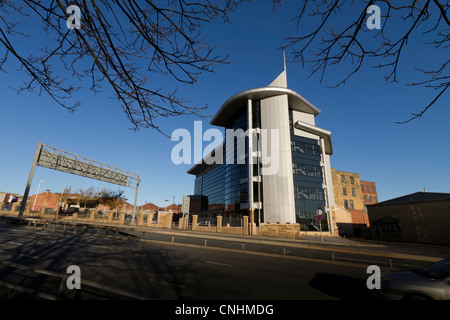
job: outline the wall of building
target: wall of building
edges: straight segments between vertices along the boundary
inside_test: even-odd
[[[336,170],[333,167],[332,172],[333,187],[335,202],[336,204],[350,210],[364,210],[364,204],[362,200],[361,186],[360,183],[359,174]],[[351,200],[353,203],[353,208],[350,206]],[[347,201],[348,207],[345,206],[345,200]],[[344,187],[346,193],[344,195]]]
[[[57,209],[61,199],[61,193],[60,193],[43,192],[36,195],[32,195],[31,200],[31,205],[35,207],[31,209],[39,210],[43,208],[44,207],[49,208],[55,210]]]
[[[368,213],[370,220],[370,234],[372,239],[387,240],[391,240],[411,242],[450,245],[450,221],[449,217],[450,207],[450,200],[444,201],[433,201],[423,202],[368,206]],[[397,224],[398,232],[395,232],[395,224]]]
[[[272,162],[278,160],[277,167],[275,169],[275,163],[263,164],[262,169],[264,209],[264,221],[274,223],[296,223],[295,212],[293,182],[291,147],[290,140],[288,99],[287,95],[282,95],[261,100],[261,129],[266,129],[270,138],[273,129],[278,130],[279,136],[278,151],[278,155],[274,154],[272,157]],[[268,141],[267,148],[270,157],[275,141]]]
[[[361,186],[362,183],[358,173],[349,172],[337,170],[331,168],[334,196],[336,207],[340,209],[337,210],[336,223],[340,230],[344,231],[351,236],[366,236],[368,232],[368,228],[370,224],[369,218],[365,209],[365,203],[363,200],[363,192]],[[370,187],[376,183],[364,181],[369,187],[370,192],[372,192]]]
[[[365,205],[375,204],[379,202],[378,199],[377,191],[375,182],[365,181],[361,180],[360,183],[360,189],[363,196],[363,201]]]

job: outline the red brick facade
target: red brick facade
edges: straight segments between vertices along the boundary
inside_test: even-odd
[[[33,210],[40,210],[45,206],[46,208],[50,208],[54,210],[56,210],[58,207],[61,197],[61,193],[53,193],[45,191],[36,195],[32,195],[31,200],[32,211]]]
[[[361,188],[361,192],[363,197],[363,201],[364,205],[368,205],[378,203],[378,197],[377,193],[376,184],[373,182],[360,180]]]

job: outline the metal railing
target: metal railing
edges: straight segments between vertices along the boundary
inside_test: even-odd
[[[102,224],[91,222],[57,221],[59,220],[33,218],[27,218],[22,220],[30,226],[59,231],[77,233],[77,232],[86,233],[93,229],[93,234],[120,237],[132,237],[144,241],[177,244],[182,245],[188,243],[187,238],[195,242],[188,245],[194,246],[254,254],[293,258],[300,258],[306,251],[308,257],[331,261],[356,260],[345,255],[356,255],[367,258],[369,257],[381,259],[390,267],[394,267],[394,261],[416,261],[429,263],[441,260],[441,258],[426,256],[361,249],[354,248],[300,243],[295,241],[261,238],[257,236],[249,236],[230,234],[208,234],[204,232],[184,231],[137,226],[125,225]],[[268,247],[272,252],[263,251],[261,247]]]

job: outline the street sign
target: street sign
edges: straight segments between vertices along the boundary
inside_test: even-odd
[[[324,213],[322,211],[319,207],[316,212],[317,214],[316,218],[319,222],[320,233],[321,241],[322,242],[323,242],[322,229],[321,222],[323,218],[322,214]]]

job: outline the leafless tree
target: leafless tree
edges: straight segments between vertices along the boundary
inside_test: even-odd
[[[77,201],[80,205],[84,207],[84,210],[86,210],[87,204],[92,205],[92,204],[97,202],[97,193],[96,189],[92,186],[87,189],[84,189],[80,188],[76,195],[77,199]]]
[[[109,207],[110,208],[108,209],[115,210],[116,216],[121,204],[126,203],[127,199],[124,195],[124,190],[115,190],[115,191],[104,188],[98,193],[97,198],[99,202],[99,203]]]
[[[66,205],[68,201],[72,195],[72,187],[70,186],[65,186],[61,195],[60,200],[59,206],[64,210],[66,209]]]
[[[423,45],[430,45],[441,54],[439,59],[432,61],[426,57],[417,56],[417,62],[414,67],[419,71],[417,81],[412,81],[407,85],[416,86],[421,85],[436,90],[433,99],[421,107],[421,111],[412,113],[408,119],[396,123],[406,123],[423,115],[448,89],[450,85],[450,74],[448,68],[450,64],[449,46],[450,42],[450,0],[404,0],[400,1],[378,0],[301,0],[299,4],[299,12],[295,18],[300,35],[287,38],[287,43],[283,49],[289,49],[292,54],[293,60],[311,66],[311,76],[317,74],[322,84],[327,72],[333,65],[342,64],[349,65],[348,72],[336,83],[331,87],[336,87],[343,84],[366,64],[373,60],[373,67],[380,68],[387,68],[386,81],[397,82],[399,69],[403,56],[408,52],[407,44],[412,38],[420,36],[425,40]],[[373,11],[368,13],[368,7],[376,4],[381,10],[381,30],[369,29],[367,25],[367,19]],[[432,69],[424,69],[420,67],[422,61],[435,64]],[[273,0],[278,5],[282,0]]]
[[[227,0],[167,0],[163,1],[145,0],[24,0],[0,0],[0,46],[7,50],[0,50],[0,70],[5,71],[9,59],[16,59],[28,77],[24,85],[16,89],[20,92],[38,90],[49,95],[57,104],[73,112],[81,103],[72,101],[73,93],[81,88],[80,83],[90,83],[90,89],[96,93],[101,92],[104,84],[112,88],[115,97],[120,103],[134,130],[150,127],[161,131],[155,121],[159,117],[168,117],[186,114],[199,114],[205,107],[194,106],[178,95],[177,88],[161,88],[153,75],[160,75],[170,77],[178,82],[190,84],[195,83],[202,72],[213,72],[212,66],[216,63],[226,63],[227,57],[220,57],[214,53],[214,47],[204,43],[200,36],[201,27],[218,19],[228,20],[228,14],[234,9],[239,1]],[[45,41],[41,48],[33,48],[33,54],[26,56],[16,45],[16,37],[25,36],[20,30],[19,23],[27,25],[27,20],[36,22],[36,17],[40,18],[43,27],[47,34],[53,38],[53,42]],[[66,11],[70,5],[77,5],[81,10],[80,29],[68,27],[67,22],[75,25],[73,10]],[[65,70],[67,78],[59,71]],[[53,46],[47,47],[50,42]]]
[[[214,63],[227,63],[227,58],[215,54],[215,46],[207,45],[201,38],[202,27],[219,19],[228,20],[229,13],[235,10],[243,0],[70,0],[0,0],[0,47],[7,49],[0,51],[0,70],[7,72],[7,63],[11,58],[16,60],[29,78],[17,92],[38,90],[49,95],[56,103],[73,112],[81,103],[72,101],[73,94],[81,88],[80,83],[90,83],[89,88],[96,93],[101,92],[105,84],[111,89],[134,129],[151,127],[161,131],[155,120],[159,117],[168,117],[186,114],[199,114],[205,107],[194,106],[180,96],[176,88],[164,89],[158,85],[158,76],[170,77],[177,82],[194,84],[202,72],[212,72]],[[443,53],[433,69],[421,69],[418,62],[416,67],[424,75],[408,85],[422,85],[436,90],[434,98],[417,113],[412,113],[410,118],[399,123],[405,123],[422,116],[447,90],[450,85],[448,49],[450,38],[449,0],[313,0],[300,0],[296,20],[300,35],[287,38],[285,49],[292,49],[293,61],[311,65],[311,75],[319,74],[322,83],[326,72],[332,65],[350,63],[349,71],[335,86],[341,85],[370,61],[375,61],[374,66],[380,68],[389,68],[385,77],[387,81],[398,81],[398,70],[401,59],[407,49],[408,40],[422,33],[428,44]],[[54,40],[48,48],[48,41],[39,48],[34,48],[33,54],[27,55],[18,48],[15,40],[23,35],[19,28],[19,23],[26,24],[27,19],[35,21],[36,16],[40,18],[43,28]],[[372,5],[380,6],[382,14],[382,30],[368,30],[366,22],[368,16],[367,8]],[[81,10],[81,29],[67,29],[66,22],[73,14],[66,9],[71,5],[77,5]],[[269,0],[276,6],[283,4],[283,0]],[[62,74],[60,70],[66,70],[67,74]]]

